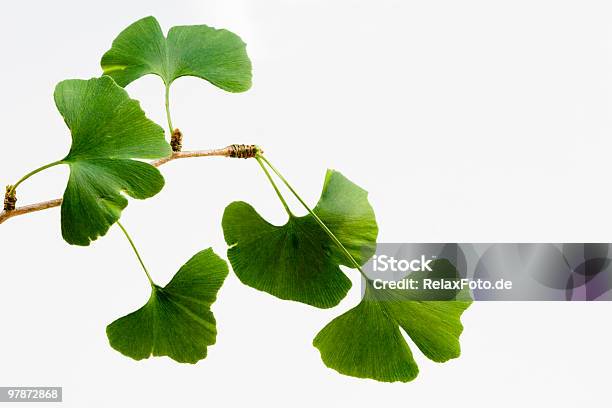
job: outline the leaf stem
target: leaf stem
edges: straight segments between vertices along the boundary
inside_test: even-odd
[[[14,193],[19,185],[26,180],[32,176],[40,172],[49,168],[63,163],[63,161],[59,160],[61,161],[56,161],[43,166],[36,169],[28,173],[19,180],[13,185],[11,189],[11,193]]]
[[[118,221],[117,220],[117,224],[123,232],[131,246],[146,275],[149,282],[152,287],[155,288],[155,285],[142,259],[133,241],[127,231],[122,224]]]
[[[346,248],[335,235],[327,226],[313,211],[305,202],[279,171],[262,155],[258,155],[257,160],[263,160],[283,182],[285,185],[302,205],[333,241],[341,250],[359,272],[367,279],[369,279],[359,264]]]
[[[172,124],[170,109],[170,85],[166,83],[165,88],[165,107],[167,119],[169,130],[169,134],[172,135],[174,128]]]
[[[277,195],[284,207],[290,218],[294,217],[294,215],[291,211],[287,203],[270,174],[262,162],[262,159],[265,160],[262,155],[257,155],[255,158],[266,175],[268,179],[273,187]]]

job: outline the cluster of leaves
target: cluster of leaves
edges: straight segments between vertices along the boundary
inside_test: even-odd
[[[165,85],[169,130],[173,131],[168,104],[168,92],[173,81],[182,76],[199,77],[226,91],[243,92],[251,87],[251,65],[244,42],[235,34],[203,25],[173,27],[165,37],[155,18],[147,17],[134,23],[120,33],[101,60],[103,76],[88,80],[66,80],[57,85],[54,95],[56,104],[73,136],[69,155],[53,164],[67,164],[71,169],[61,208],[62,235],[69,244],[87,245],[106,233],[119,219],[128,202],[122,192],[135,199],[151,198],[164,187],[164,178],[154,166],[136,159],[154,159],[170,156],[171,150],[161,127],[146,117],[139,104],[122,88],[144,75],[156,74]],[[272,225],[260,216],[252,206],[244,202],[233,202],[224,211],[222,226],[228,247],[228,258],[235,273],[244,284],[282,299],[300,302],[319,308],[331,308],[345,298],[352,284],[340,266],[359,270],[375,252],[378,229],[374,213],[365,191],[336,171],[329,170],[324,181],[322,195],[312,211],[262,155],[257,159],[285,205],[290,219],[282,226]],[[425,356],[437,362],[459,356],[460,316],[470,302],[445,299],[433,302],[417,300],[405,292],[372,290],[371,282],[364,275],[365,295],[357,306],[330,322],[313,340],[325,364],[343,374],[385,381],[410,381],[417,375],[418,369],[408,345],[399,328],[403,329]],[[138,360],[153,356],[167,356],[179,362],[194,363],[206,357],[207,347],[215,342],[216,324],[210,308],[228,272],[227,263],[208,249],[197,254],[185,264],[165,287],[158,286],[150,279],[152,296],[142,308],[109,324],[107,333],[111,346],[125,355]],[[309,214],[301,217],[293,215],[266,169],[265,162],[309,210]],[[441,265],[442,270],[455,271],[452,267]]]

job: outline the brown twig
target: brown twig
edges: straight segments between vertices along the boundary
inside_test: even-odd
[[[236,155],[237,146],[249,150],[255,149],[259,152],[259,149],[252,145],[231,145],[224,148],[216,149],[193,151],[174,152],[171,156],[151,162],[150,164],[155,167],[158,167],[171,161],[179,159],[197,157],[219,156],[224,157],[244,157],[242,156]],[[13,217],[60,206],[62,202],[61,198],[57,199],[41,202],[16,208],[12,210],[0,212],[0,224]]]

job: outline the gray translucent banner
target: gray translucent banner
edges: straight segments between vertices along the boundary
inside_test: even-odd
[[[0,387],[0,402],[62,402],[62,387]]]
[[[363,290],[380,300],[400,297],[411,300],[451,300],[470,298],[474,300],[501,301],[603,301],[612,300],[612,244],[600,243],[378,243],[375,255],[364,265],[363,270],[370,280],[363,280]]]

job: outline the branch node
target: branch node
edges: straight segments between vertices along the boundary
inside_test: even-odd
[[[173,152],[180,152],[182,149],[183,136],[181,131],[177,128],[172,132],[170,144]]]
[[[4,211],[10,211],[15,210],[16,206],[17,199],[16,196],[16,192],[13,186],[11,185],[7,185],[4,200]]]
[[[228,147],[229,149],[229,157],[236,158],[242,158],[246,159],[255,157],[259,154],[264,152],[256,145],[233,144]]]

